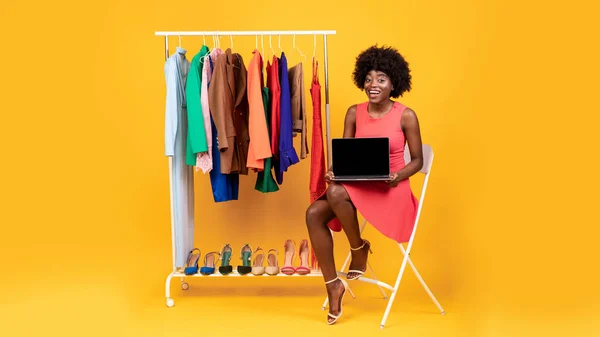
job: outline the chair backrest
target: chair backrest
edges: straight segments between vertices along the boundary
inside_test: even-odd
[[[432,165],[434,154],[431,146],[427,144],[422,144],[423,160],[423,167],[419,172],[425,174],[425,176],[421,190],[421,193],[419,197],[419,202],[415,221],[413,231],[409,240],[408,245],[406,251],[408,255],[410,253],[418,225],[423,205],[426,190],[428,185],[429,175]],[[406,144],[404,154],[405,164],[409,163],[411,159],[410,156],[410,152]]]
[[[432,164],[434,156],[433,151],[431,146],[427,144],[423,144],[422,146],[423,158],[423,165],[422,170],[418,171],[424,174],[428,174],[431,169]],[[404,156],[405,164],[408,164],[411,160],[410,152],[407,144],[405,147]]]

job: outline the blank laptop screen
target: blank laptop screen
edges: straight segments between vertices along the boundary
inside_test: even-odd
[[[382,175],[389,175],[390,168],[389,165],[389,138],[337,138],[332,140],[332,167],[334,176],[359,176]]]

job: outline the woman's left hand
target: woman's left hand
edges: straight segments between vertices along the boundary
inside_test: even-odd
[[[390,174],[390,180],[388,181],[387,182],[390,187],[394,187],[398,186],[398,185],[400,181],[400,177],[398,173],[395,172]]]

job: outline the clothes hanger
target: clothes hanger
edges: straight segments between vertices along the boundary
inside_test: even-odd
[[[185,52],[184,49],[182,47],[181,38],[181,34],[178,34],[178,44],[177,51],[180,55],[182,59],[182,60],[186,57],[184,56]]]
[[[239,64],[243,64],[242,63],[241,55],[239,53],[235,53],[234,50],[234,44],[233,37],[234,36],[230,35],[230,48],[229,48],[232,54],[236,56],[239,62]],[[236,66],[235,64],[231,65],[235,68],[241,68],[241,66]]]
[[[204,63],[205,59],[208,57],[209,57],[210,52],[210,48],[209,47],[207,54],[203,55],[205,56],[200,57],[199,61],[202,63]],[[203,39],[203,46],[206,46],[208,49],[208,44],[207,46],[205,35],[203,31],[202,35]]]
[[[313,50],[313,59],[315,59],[316,51],[316,34],[314,35]]]
[[[303,58],[303,61],[306,61],[306,57],[302,52],[296,45],[295,40],[296,42],[296,34],[294,34],[293,37],[293,48],[297,50]]]
[[[278,35],[278,47],[282,54],[283,53],[284,53],[283,49],[281,47],[281,35]]]
[[[264,49],[264,38],[263,40],[264,35],[261,35],[261,41],[262,55],[265,56]]]
[[[272,52],[273,56],[275,56],[275,52],[272,45],[272,37],[270,34],[269,38],[269,42],[270,48]]]

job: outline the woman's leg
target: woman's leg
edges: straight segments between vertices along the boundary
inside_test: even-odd
[[[352,203],[346,190],[341,184],[331,184],[327,191],[327,199],[329,204],[335,215],[340,221],[348,239],[351,248],[356,249],[362,246],[364,248],[357,250],[351,250],[352,256],[352,260],[348,270],[360,270],[365,271],[366,269],[369,245],[363,245],[363,240],[360,233],[356,209]],[[348,280],[358,277],[359,273],[350,272],[347,276]]]
[[[335,216],[327,201],[328,200],[317,200],[307,209],[306,216],[306,222],[312,247],[314,250],[325,281],[330,281],[336,278],[337,276],[333,252],[333,239],[327,225]],[[343,284],[339,281],[335,281],[326,285],[330,306],[329,312],[335,316],[339,315],[340,309],[340,304],[339,300],[344,289]],[[329,322],[334,320],[328,317]]]
[[[333,279],[337,276],[333,252],[333,240],[331,234],[327,225],[335,216],[328,204],[327,200],[317,200],[307,209],[306,216],[306,222],[311,242],[313,248],[325,280],[326,281]]]

